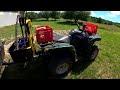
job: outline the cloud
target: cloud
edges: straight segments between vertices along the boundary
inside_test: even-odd
[[[93,11],[91,11],[91,16],[96,16],[96,13]]]
[[[120,15],[120,11],[111,11],[112,14],[116,15]]]
[[[104,16],[103,15],[99,16],[103,19],[104,19]]]
[[[107,16],[111,18],[115,18],[120,15],[120,11],[111,11]]]

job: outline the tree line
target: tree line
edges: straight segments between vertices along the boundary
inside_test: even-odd
[[[120,23],[114,22],[108,20],[102,19],[100,16],[99,18],[90,16],[91,12],[89,11],[66,11],[62,12],[58,11],[42,11],[38,13],[32,12],[27,12],[27,16],[32,19],[45,18],[46,20],[50,20],[48,19],[52,18],[56,21],[58,19],[62,18],[68,20],[74,20],[75,23],[79,20],[87,21],[99,23],[104,24],[111,25],[115,25],[119,27],[120,27]]]

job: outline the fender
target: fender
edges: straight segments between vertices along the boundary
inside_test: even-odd
[[[89,43],[88,41],[89,45],[93,45],[95,41],[100,41],[101,39],[101,37],[97,34],[93,36],[90,36],[89,39]]]
[[[45,51],[49,56],[56,55],[60,56],[61,55],[65,55],[65,54],[70,56],[75,63],[76,57],[76,51],[73,45],[71,45],[67,43],[54,43],[56,44],[46,46]]]
[[[81,38],[79,39],[84,39],[85,37],[82,33],[78,32],[74,32],[70,34],[71,36],[71,40],[75,38],[76,37]]]
[[[86,46],[88,42],[88,40],[82,33],[78,32],[75,32],[71,34],[70,43],[71,44],[75,47],[77,48],[81,48]]]

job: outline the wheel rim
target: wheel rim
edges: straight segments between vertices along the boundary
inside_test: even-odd
[[[62,63],[64,64],[60,64],[56,69],[56,73],[61,74],[65,73],[67,71],[69,67],[70,66],[66,63]]]
[[[98,50],[96,50],[92,53],[91,58],[91,59],[95,59],[98,53]]]

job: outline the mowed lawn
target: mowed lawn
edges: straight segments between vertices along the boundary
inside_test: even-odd
[[[120,78],[120,28],[117,27],[113,25],[110,25],[98,24],[99,28],[98,30],[98,34],[101,36],[102,40],[96,43],[99,47],[100,48],[100,52],[99,52],[98,56],[94,62],[86,62],[82,63],[78,62],[73,68],[69,75],[64,78],[67,79],[106,79],[110,78],[108,79],[114,78],[112,79],[119,78]],[[76,24],[75,26],[71,21],[61,21],[57,20],[59,21],[47,21],[33,22],[33,29],[35,33],[35,26],[38,25],[48,25],[52,27],[54,31],[61,30],[66,31],[64,30],[68,31],[72,29],[77,28]],[[14,37],[15,31],[15,29],[14,24],[13,26],[3,27],[5,28],[0,28],[0,39],[5,38],[5,39],[9,39],[10,37]],[[19,32],[20,34],[20,29]]]

